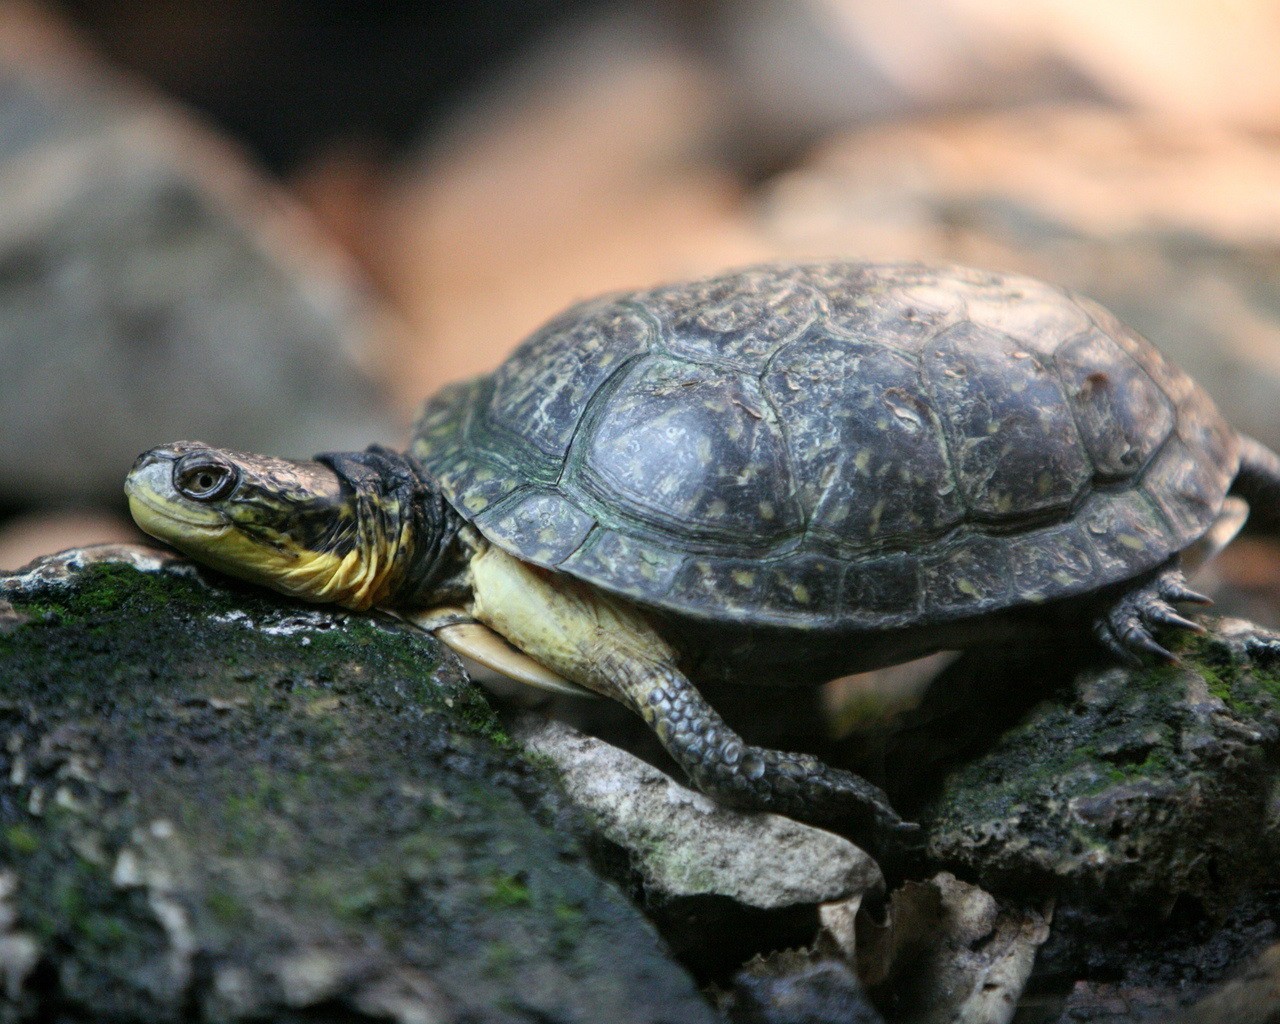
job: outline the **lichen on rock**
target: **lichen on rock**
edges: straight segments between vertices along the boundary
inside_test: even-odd
[[[1226,904],[1244,889],[1273,885],[1275,856],[1280,850],[1280,816],[1275,808],[1280,781],[1280,637],[1238,620],[1219,620],[1205,636],[1186,635],[1177,642],[1180,664],[1136,669],[1109,667],[1081,671],[1067,694],[1043,701],[985,752],[953,771],[927,809],[930,854],[1000,892],[1020,889],[1089,898],[1102,896],[1124,906],[1168,907],[1181,894],[1211,906]]]

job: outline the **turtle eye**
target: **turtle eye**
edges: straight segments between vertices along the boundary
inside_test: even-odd
[[[179,460],[174,467],[173,480],[175,488],[186,497],[199,501],[213,501],[224,497],[232,491],[238,481],[238,471],[233,467],[204,453]]]

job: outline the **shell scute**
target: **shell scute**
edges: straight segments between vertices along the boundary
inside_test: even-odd
[[[1214,484],[1217,472],[1192,453],[1180,437],[1174,434],[1162,448],[1143,477],[1143,489],[1164,513],[1179,547],[1188,545],[1204,532],[1204,524],[1216,515],[1221,502]]]
[[[924,594],[925,612],[949,618],[956,608],[998,607],[1003,605],[1010,586],[1007,538],[972,534],[950,544],[936,546],[921,559],[920,582]]]
[[[530,488],[513,499],[491,507],[476,516],[475,522],[482,532],[500,545],[525,552],[528,560],[547,567],[553,567],[563,561],[579,547],[596,524],[594,518],[571,502],[561,492],[539,488]]]
[[[842,581],[840,605],[845,614],[855,621],[882,621],[890,623],[915,621],[920,615],[923,591],[920,578],[920,560],[910,552],[897,552],[884,555],[856,560],[847,565]]]
[[[674,355],[698,361],[709,361],[758,374],[770,356],[786,341],[802,332],[820,313],[820,298],[798,270],[789,273],[763,268],[749,268],[742,271],[690,284],[659,288],[637,296],[637,303],[650,311],[658,321],[663,345]]]
[[[610,530],[598,530],[591,537],[560,564],[561,568],[587,579],[607,575],[616,590],[627,596],[642,598],[654,592],[667,592],[671,590],[678,574],[690,557],[685,553],[673,551],[647,540]]]
[[[1038,359],[1005,336],[967,322],[950,329],[928,346],[924,358],[924,373],[946,424],[950,451],[962,497],[972,514],[991,519],[1015,519],[1069,505],[1081,492],[1093,473],[1079,441],[1074,421],[1058,378]]]
[[[1162,515],[1142,490],[1125,492],[1093,494],[1077,513],[1077,520],[1084,526],[1084,533],[1094,552],[1100,579],[1124,578],[1124,573],[1134,565],[1155,566],[1179,547]]]
[[[1052,598],[1062,591],[1086,588],[1097,576],[1097,558],[1083,519],[1077,517],[1042,531],[1008,538],[1006,552],[1013,589],[1026,600],[1037,603]]]
[[[1006,275],[990,283],[974,288],[965,301],[965,319],[972,324],[1011,339],[1020,348],[1031,352],[1044,359],[1050,358],[1062,340],[1070,338],[1087,330],[1092,325],[1088,314],[1074,302],[1067,300],[1063,292],[1035,279],[1014,275]]]
[[[799,497],[808,517],[810,534],[847,547],[883,544],[886,539],[938,534],[959,522],[964,513],[947,458],[941,422],[922,391],[917,361],[895,349],[814,332],[782,349],[762,383],[788,437]]]
[[[822,294],[826,313],[822,326],[830,332],[878,346],[891,346],[914,352],[947,327],[963,319],[964,302],[955,291],[937,287],[936,274],[924,266],[908,264],[896,267],[893,275],[868,271],[852,285],[848,264],[833,263],[808,267],[807,277]]]
[[[800,524],[782,431],[755,378],[732,371],[658,357],[638,366],[613,394],[587,440],[581,468],[584,485],[603,501],[623,500],[634,513],[675,529],[713,536],[772,540],[798,530]],[[763,502],[773,503],[772,518],[760,515]]]
[[[594,303],[557,319],[527,340],[516,353],[493,374],[493,391],[487,410],[487,422],[520,438],[554,460],[562,460],[587,405],[605,381],[630,360],[648,351],[651,328],[644,318],[632,310],[610,303]]]
[[[760,595],[762,603],[785,614],[811,615],[818,609],[834,607],[839,602],[843,564],[838,559],[821,555],[798,555],[781,563],[772,563],[764,566],[764,588]]]
[[[1083,443],[1099,476],[1114,479],[1128,478],[1139,472],[1176,425],[1172,402],[1141,367],[1110,338],[1095,327],[1060,346],[1054,360],[1074,410]]]

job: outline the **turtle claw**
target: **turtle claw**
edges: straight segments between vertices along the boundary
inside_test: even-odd
[[[1209,606],[1213,604],[1213,599],[1188,587],[1185,578],[1180,570],[1174,570],[1157,578],[1156,583],[1160,597],[1166,602],[1194,604],[1204,606]]]
[[[1175,568],[1167,568],[1154,578],[1122,595],[1111,607],[1093,622],[1094,633],[1104,646],[1126,664],[1137,668],[1149,656],[1166,663],[1177,663],[1179,658],[1153,638],[1152,630],[1158,627],[1170,627],[1203,634],[1206,630],[1202,625],[1179,614],[1170,602],[1177,601],[1201,604],[1212,603],[1210,599],[1188,588],[1182,572]]]
[[[1206,628],[1201,624],[1185,617],[1166,605],[1158,605],[1151,608],[1150,617],[1161,625],[1183,629],[1200,634],[1207,633]]]

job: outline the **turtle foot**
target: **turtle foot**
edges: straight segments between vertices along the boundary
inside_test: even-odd
[[[703,759],[683,765],[698,788],[722,802],[742,809],[778,813],[849,836],[878,862],[886,876],[896,878],[913,873],[913,865],[922,862],[925,842],[923,830],[917,823],[904,821],[892,808],[885,793],[870,782],[850,772],[827,765],[812,755],[780,751],[746,745],[736,738],[722,749],[727,756]]]
[[[853,773],[827,765],[813,755],[780,751],[749,745],[732,730],[680,673],[666,668],[650,678],[648,691],[638,707],[666,748],[697,788],[721,803],[744,810],[772,812],[831,829],[852,839],[878,861],[887,877],[902,878],[923,862],[924,838],[921,826],[901,819],[882,790]]]
[[[1212,603],[1209,598],[1190,589],[1181,570],[1175,567],[1167,567],[1152,578],[1128,591],[1093,622],[1094,633],[1102,644],[1121,661],[1134,666],[1141,665],[1145,658],[1153,657],[1167,663],[1175,663],[1178,658],[1153,638],[1152,630],[1163,626],[1174,627],[1200,633],[1205,632],[1204,626],[1177,613],[1172,603],[1181,602],[1205,605]]]

